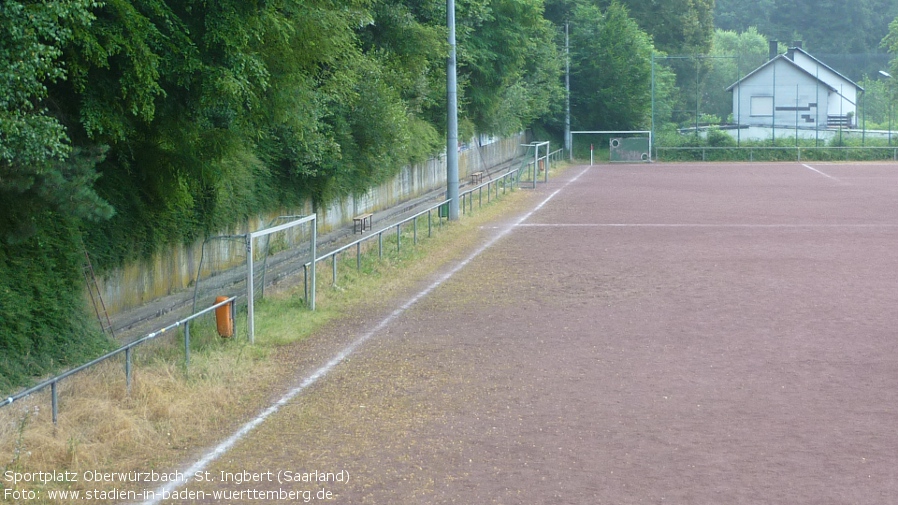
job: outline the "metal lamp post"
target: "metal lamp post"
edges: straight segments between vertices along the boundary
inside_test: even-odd
[[[455,0],[447,0],[447,16],[448,38],[450,52],[447,61],[447,100],[448,104],[447,117],[447,198],[449,200],[448,217],[452,222],[459,219],[459,186],[458,163],[458,130],[457,105],[456,44],[455,21]]]
[[[891,134],[892,126],[891,128],[892,112],[892,76],[887,72],[880,70],[879,74],[889,79],[889,90],[887,98],[889,106],[888,111],[889,118],[888,119],[888,127],[889,131],[888,136],[888,144],[891,145]]]

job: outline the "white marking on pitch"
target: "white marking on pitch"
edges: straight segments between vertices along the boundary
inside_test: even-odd
[[[520,223],[517,227],[574,227],[640,228],[764,228],[887,228],[896,228],[898,224],[883,223],[879,224],[736,224],[686,223]]]
[[[819,174],[838,182],[842,182],[840,180],[825,173],[806,164],[802,164],[802,166]]]
[[[144,505],[154,505],[160,503],[163,497],[191,481],[196,473],[202,471],[273,414],[299,394],[326,375],[364,343],[406,311],[416,303],[450,278],[496,242],[540,209],[562,190],[575,181],[589,169],[583,171],[552,193],[534,208],[511,225],[505,227],[469,256],[390,314],[371,329],[341,351],[324,365],[316,370],[293,389],[288,391],[285,395],[208,452],[197,461],[182,472],[185,480],[171,481],[160,487],[153,493],[153,498],[145,501]]]

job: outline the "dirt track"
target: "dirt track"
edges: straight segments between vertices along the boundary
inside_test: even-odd
[[[509,504],[592,504],[605,503],[758,504],[889,503],[898,500],[898,387],[898,354],[894,313],[898,300],[898,165],[814,166],[820,174],[798,164],[746,165],[683,165],[575,167],[537,191],[534,204],[560,189],[552,199],[407,310],[394,316],[348,357],[205,469],[216,482],[188,484],[186,490],[244,492],[229,503],[250,503],[253,491],[310,491],[312,501],[340,504],[498,503]],[[349,482],[306,483],[266,482],[284,470],[297,477],[302,472],[346,472]],[[376,323],[356,320],[331,329],[320,341],[351,341]],[[263,482],[221,483],[222,471],[257,477]],[[511,222],[483,230],[484,240],[507,229]],[[311,353],[299,369],[330,358]],[[320,490],[333,493],[331,500],[314,500]]]

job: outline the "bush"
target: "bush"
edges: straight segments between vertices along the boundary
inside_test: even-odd
[[[46,211],[34,219],[35,232],[27,239],[0,247],[0,392],[27,385],[35,377],[53,372],[60,368],[79,364],[112,348],[112,344],[99,332],[96,323],[87,316],[83,294],[84,280],[81,271],[84,256],[79,232],[69,217]]]

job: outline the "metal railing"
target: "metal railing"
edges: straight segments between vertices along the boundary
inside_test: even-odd
[[[560,148],[555,151],[551,152],[548,156],[549,156],[550,162],[554,162],[556,163],[564,159],[564,148]]]
[[[160,329],[82,365],[74,368],[0,401],[0,408],[11,404],[49,387],[51,391],[52,420],[55,425],[58,421],[58,384],[65,379],[123,353],[125,357],[126,388],[129,394],[131,389],[132,349],[166,334],[171,330],[184,326],[184,338],[185,368],[190,366],[190,321],[224,306],[229,306],[231,320],[236,322],[236,304],[237,296],[233,296]],[[448,200],[443,200],[413,215],[345,245],[315,259],[316,263],[331,260],[334,286],[336,285],[338,258],[340,254],[355,248],[357,268],[361,269],[362,243],[377,237],[379,258],[383,256],[383,236],[395,229],[397,253],[401,251],[402,238],[402,227],[410,223],[413,228],[413,243],[418,244],[418,219],[427,214],[428,230],[428,237],[432,236],[433,226],[432,218],[435,210],[438,217],[438,226],[442,226],[443,219],[448,213]],[[483,206],[483,195],[485,189],[488,205],[493,198],[499,199],[500,186],[503,195],[520,184],[524,168],[535,164],[532,160],[530,163],[508,171],[494,179],[487,180],[460,193],[462,213],[472,212],[476,193],[479,208]],[[563,153],[560,149],[541,158],[537,161],[546,160],[545,180],[547,180],[552,161],[559,161]],[[311,262],[303,264],[304,276],[304,292],[308,300],[308,273]]]
[[[875,160],[887,160],[898,161],[898,146],[818,146],[752,146],[730,147],[714,147],[710,146],[698,147],[665,147],[655,146],[655,161],[663,161],[661,153],[665,151],[678,152],[696,152],[695,161],[699,161],[697,154],[701,153],[701,161],[708,161],[708,153],[731,152],[741,154],[740,161],[755,161],[755,152],[765,153],[776,152],[793,153],[796,161],[802,161],[802,153],[805,152],[805,160],[816,158],[807,154],[812,153],[841,152],[844,156],[826,158],[826,161],[851,160],[848,153],[865,151],[872,152],[881,152],[885,155],[878,157],[862,157],[854,159]]]
[[[386,234],[395,234],[396,240],[396,251],[400,253],[402,245],[402,233],[403,227],[412,226],[413,245],[418,243],[418,219],[427,215],[427,237],[432,236],[433,226],[432,214],[436,211],[438,219],[437,225],[441,228],[444,218],[448,221],[448,200],[443,200],[424,209],[398,222],[371,233],[342,246],[317,258],[316,263],[330,260],[332,272],[332,284],[337,285],[339,255],[355,248],[356,268],[361,271],[362,244],[376,238],[378,243],[378,257],[382,259],[384,250],[383,241]],[[524,167],[515,168],[493,179],[488,180],[459,193],[460,205],[463,215],[472,212],[476,193],[479,207],[483,206],[483,197],[486,192],[487,205],[494,198],[499,198],[500,187],[503,195],[510,189],[514,189],[520,182],[520,175]],[[309,296],[308,272],[312,262],[308,262],[303,265],[304,296],[307,300]]]
[[[532,182],[532,188],[535,188],[539,178],[537,170],[533,168],[539,163],[541,165],[545,168],[544,173],[543,182],[548,182],[548,176],[549,168],[553,162],[558,162],[563,158],[564,150],[561,148],[546,155],[539,157],[535,160],[531,160],[523,164],[520,170],[520,175],[526,174],[531,177],[528,182]],[[526,171],[522,170],[526,167]]]
[[[131,361],[132,349],[139,345],[164,335],[169,331],[184,325],[185,366],[189,366],[190,356],[190,321],[228,304],[232,321],[236,320],[236,297],[231,297],[180,320],[93,360],[40,383],[19,393],[0,401],[0,407],[4,407],[44,389],[49,386],[51,390],[52,420],[55,425],[58,420],[58,383],[69,377],[118,355],[124,353],[125,361],[126,387],[129,394],[131,387]]]

